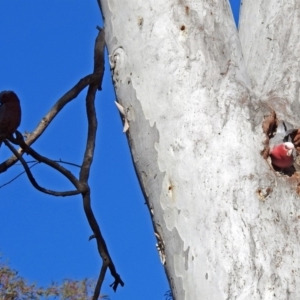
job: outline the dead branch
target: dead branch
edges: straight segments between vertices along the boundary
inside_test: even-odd
[[[32,133],[27,136],[26,143],[29,145],[33,144],[45,130],[55,117],[64,107],[64,106],[77,97],[82,90],[98,79],[96,75],[95,74],[91,74],[81,79],[74,87],[61,97],[54,105],[48,113],[40,122],[37,127]]]
[[[26,143],[20,131],[15,132],[17,138],[11,137],[3,141],[15,155],[0,165],[0,173],[5,171],[19,160],[20,160],[30,181],[35,188],[44,193],[56,196],[69,196],[81,193],[83,201],[84,211],[93,233],[92,237],[96,239],[98,251],[102,259],[102,266],[94,293],[93,298],[95,300],[99,298],[100,292],[105,276],[107,268],[109,268],[112,276],[114,277],[114,281],[111,286],[115,292],[119,284],[124,287],[124,283],[117,272],[108,250],[100,229],[91,207],[90,189],[88,182],[91,167],[94,155],[97,126],[97,122],[95,106],[95,96],[98,89],[101,90],[102,81],[104,72],[105,31],[99,28],[99,32],[95,42],[94,57],[94,69],[93,74],[89,75],[82,79],[68,92],[61,98],[56,103],[42,120],[34,131],[27,136]],[[86,98],[86,106],[88,125],[88,129],[86,147],[78,179],[68,170],[55,161],[41,155],[34,150],[30,145],[34,143],[46,129],[53,119],[62,109],[65,105],[78,96],[78,94],[87,86],[89,86]],[[71,191],[59,192],[46,189],[38,185],[29,168],[22,156],[24,152],[30,155],[39,162],[41,162],[56,170],[66,177],[74,186],[77,190]],[[17,150],[9,143],[9,141],[22,147]]]
[[[91,74],[81,79],[72,89],[71,89],[58,100],[43,119],[40,122],[37,127],[32,133],[28,134],[26,141],[27,145],[30,145],[34,143],[46,129],[51,122],[64,106],[77,97],[82,90],[88,86],[98,78],[98,76],[94,74]],[[17,158],[15,155],[0,164],[0,173],[5,172],[6,170],[17,162]],[[22,148],[18,149],[18,153],[23,154]]]
[[[16,138],[12,137],[8,139],[22,148],[17,151],[6,139],[4,142],[11,150],[16,155],[0,165],[0,172],[2,172],[12,165],[19,159],[22,164],[29,179],[33,186],[41,192],[56,196],[68,196],[80,193],[82,194],[84,210],[88,221],[93,233],[93,237],[96,238],[98,251],[102,259],[102,266],[94,293],[93,298],[95,300],[99,298],[100,292],[105,276],[108,267],[115,280],[111,286],[115,292],[119,284],[123,287],[124,283],[118,273],[110,256],[99,226],[93,212],[91,205],[90,189],[88,183],[90,171],[94,155],[97,126],[97,122],[95,106],[95,96],[98,88],[100,91],[104,72],[105,31],[100,29],[95,43],[94,56],[94,73],[84,78],[59,100],[42,120],[36,129],[27,138],[26,143],[20,132],[16,131]],[[88,125],[88,129],[86,147],[78,179],[68,170],[55,161],[41,155],[34,150],[30,146],[45,130],[54,118],[65,105],[76,97],[83,88],[89,85],[86,100],[86,106]],[[31,172],[26,162],[21,156],[24,152],[30,155],[39,162],[44,163],[58,171],[63,175],[75,186],[76,190],[74,191],[58,192],[46,189],[38,185]]]
[[[99,75],[99,81],[90,84],[86,99],[86,105],[88,124],[88,131],[86,147],[81,170],[79,177],[80,182],[85,183],[87,187],[91,164],[93,160],[97,127],[97,123],[95,105],[95,95],[102,82],[104,71],[104,58],[105,38],[105,34],[104,30],[100,30],[95,42],[94,65],[94,74]],[[93,235],[97,242],[98,251],[102,259],[102,266],[94,293],[93,300],[98,299],[107,268],[108,267],[115,280],[113,286],[114,291],[116,291],[118,285],[124,286],[124,284],[116,270],[107,248],[105,241],[101,233],[100,229],[93,212],[91,206],[90,192],[88,191],[82,193],[83,199],[84,210],[90,226],[93,232]]]
[[[17,151],[9,142],[9,141],[5,139],[4,142],[9,148],[16,156],[20,161],[21,162],[30,181],[33,186],[38,190],[46,194],[52,195],[55,196],[70,196],[75,195],[81,193],[81,191],[77,190],[71,191],[59,192],[43,188],[37,183],[30,170],[26,162],[23,158]]]
[[[7,185],[8,185],[14,181],[18,178],[25,173],[27,172],[25,171],[20,172],[19,174],[8,181],[1,185],[0,184],[0,189]],[[39,164],[39,162],[35,162],[34,164],[29,167],[29,169],[33,168],[35,165]],[[28,166],[28,164],[30,162],[26,162]]]
[[[16,131],[16,138],[10,138],[9,140],[14,143],[18,145],[22,148],[23,152],[25,152],[30,155],[38,161],[43,163],[51,167],[59,172],[67,178],[75,187],[77,191],[78,192],[73,191],[73,195],[80,193],[82,193],[85,189],[85,185],[81,184],[77,178],[68,170],[56,162],[48,158],[43,156],[38,153],[25,143],[25,142],[22,135],[19,131]],[[15,152],[14,153],[17,157],[18,158],[22,156],[13,148]],[[60,195],[62,196],[66,196],[68,195]]]
[[[27,171],[23,171],[8,181],[1,185],[0,184],[0,189],[10,184],[17,179]],[[54,160],[55,162],[69,165],[80,168],[80,166],[74,163],[68,162],[60,159],[58,160]],[[27,165],[32,164],[31,166],[28,166],[30,169],[34,167],[40,163],[39,161],[35,160],[31,161],[26,161],[26,163]],[[17,163],[14,165],[22,165],[22,163]]]

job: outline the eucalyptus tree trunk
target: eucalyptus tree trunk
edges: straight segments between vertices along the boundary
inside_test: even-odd
[[[118,102],[123,106],[125,123],[130,124],[127,132],[135,166],[150,210],[161,256],[175,299],[217,299],[300,299],[299,261],[300,257],[299,241],[300,204],[297,192],[297,180],[276,173],[261,154],[263,150],[267,151],[268,138],[263,129],[263,122],[273,117],[270,106],[271,101],[278,117],[287,115],[289,121],[296,121],[292,114],[299,106],[298,94],[299,84],[296,74],[299,58],[299,17],[299,5],[290,6],[282,12],[281,7],[289,4],[279,4],[274,0],[256,1],[244,1],[241,30],[243,52],[228,1],[223,0],[189,1],[153,0],[148,1],[126,0],[101,0],[102,8],[105,19],[106,38]],[[275,103],[280,96],[283,100],[284,110]],[[294,61],[289,60],[292,53]],[[288,0],[282,2],[293,3]]]

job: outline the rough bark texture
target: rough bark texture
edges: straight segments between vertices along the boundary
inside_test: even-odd
[[[299,128],[300,122],[299,117],[300,113],[299,90],[300,41],[299,37],[300,23],[300,2],[291,0],[283,1],[272,0],[268,1],[264,0],[251,1],[247,0],[243,1],[240,25],[240,36],[245,61],[247,65],[248,73],[250,77],[253,90],[257,98],[266,103],[275,110],[279,117],[292,123]]]
[[[134,162],[146,196],[161,250],[161,254],[175,299],[296,299],[299,294],[299,229],[300,209],[296,179],[277,175],[261,155],[266,139],[262,129],[263,117],[271,112],[252,94],[250,82],[243,59],[241,47],[228,2],[223,0],[187,1],[154,0],[150,1],[126,0],[101,0],[105,21],[106,35],[117,99],[124,108],[130,125],[128,135]]]

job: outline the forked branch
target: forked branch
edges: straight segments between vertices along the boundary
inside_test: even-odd
[[[67,104],[78,96],[81,91],[88,86],[98,78],[98,76],[94,74],[91,74],[81,79],[73,88],[72,88],[59,99],[41,121],[33,132],[27,135],[26,144],[31,145],[38,139],[55,117],[65,106]],[[0,164],[0,173],[4,172],[10,167],[16,163],[18,158],[14,155],[8,159]],[[18,149],[18,153],[23,154],[22,148]]]
[[[72,196],[81,193],[81,191],[79,190],[68,191],[62,192],[55,191],[44,188],[39,185],[36,181],[34,177],[31,172],[31,171],[23,157],[19,154],[17,150],[10,144],[8,140],[4,140],[4,142],[8,147],[16,156],[20,161],[23,166],[25,171],[27,175],[29,180],[34,187],[38,190],[46,194],[48,194],[54,196]]]
[[[88,182],[91,167],[94,155],[97,126],[97,122],[95,104],[95,97],[97,90],[101,90],[101,86],[104,72],[104,60],[105,38],[104,30],[100,29],[95,43],[94,58],[94,72],[79,81],[75,86],[56,102],[56,103],[42,120],[34,131],[28,135],[25,142],[21,133],[16,130],[16,138],[12,137],[4,142],[14,154],[10,159],[0,164],[0,173],[6,170],[19,160],[23,166],[28,177],[33,186],[41,192],[55,196],[70,196],[78,194],[82,195],[84,211],[93,233],[92,237],[96,239],[98,251],[102,259],[102,266],[94,293],[93,299],[95,300],[99,298],[101,287],[108,267],[114,279],[112,286],[115,292],[119,284],[123,287],[124,283],[117,272],[109,253],[104,239],[97,221],[94,215],[91,205],[90,188]],[[57,162],[41,155],[34,150],[30,145],[34,143],[42,134],[58,113],[71,101],[76,98],[81,91],[89,85],[86,98],[86,107],[88,126],[87,140],[83,160],[80,168],[79,179],[70,171]],[[42,187],[37,183],[26,162],[22,156],[24,152],[30,155],[37,161],[45,164],[59,172],[71,182],[76,189],[72,191],[66,191],[60,192],[46,189]],[[19,145],[20,149],[16,150],[9,142]]]

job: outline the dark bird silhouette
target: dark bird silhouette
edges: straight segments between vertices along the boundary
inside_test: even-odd
[[[0,147],[1,145],[3,140],[8,137],[12,136],[12,134],[16,131],[20,124],[21,120],[21,110],[19,98],[17,96],[13,91],[2,91],[0,94]]]

